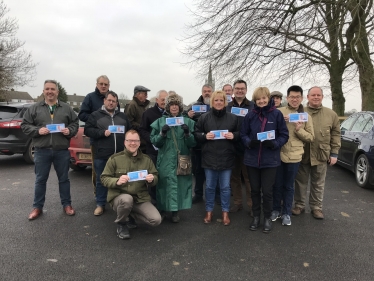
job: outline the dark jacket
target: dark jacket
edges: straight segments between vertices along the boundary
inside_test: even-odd
[[[48,104],[47,105],[44,100],[34,104],[28,108],[24,115],[23,120],[21,124],[21,128],[24,133],[32,138],[33,145],[38,148],[52,148],[55,150],[60,150],[67,149],[70,145],[70,139],[76,135],[79,126],[78,122],[78,118],[76,114],[68,104],[58,101],[57,105],[54,111],[53,120],[51,116]],[[61,133],[52,133],[45,135],[39,135],[39,129],[46,126],[48,124],[59,124],[61,123],[65,124],[65,128],[69,128],[70,134],[66,136]]]
[[[148,99],[144,102],[140,102],[138,98],[134,97],[133,96],[133,100],[129,102],[130,103],[126,105],[125,112],[132,126],[132,128],[138,131],[139,129],[142,118],[143,113],[148,109],[150,101]]]
[[[288,141],[289,135],[288,130],[282,114],[279,110],[275,108],[273,101],[271,100],[267,106],[261,108],[254,104],[254,109],[245,116],[240,133],[242,141],[245,147],[244,164],[251,167],[260,168],[265,168],[276,167],[280,165],[280,148]],[[254,148],[249,148],[248,146],[251,140],[257,140],[257,133],[271,130],[275,130],[275,139],[273,140],[274,148],[265,147],[262,143]]]
[[[232,107],[247,108],[249,113],[254,107],[254,103],[246,98],[243,101],[240,105],[237,102],[234,97],[231,102],[229,102],[227,107],[226,108],[227,112],[231,112]],[[236,148],[237,154],[242,155],[244,155],[245,148],[243,144],[240,139],[240,141],[238,141]],[[244,116],[236,116],[238,117],[239,127],[239,131],[240,131],[244,118]]]
[[[78,115],[79,120],[84,121],[82,122],[87,122],[89,115],[93,112],[98,110],[102,107],[105,96],[99,92],[98,88],[95,88],[95,91],[86,95],[81,106],[80,111]],[[120,106],[118,102],[117,110],[120,110]]]
[[[195,130],[194,134],[196,139],[202,146],[202,167],[215,170],[220,170],[233,169],[235,166],[236,143],[239,138],[239,125],[237,116],[228,112],[224,109],[220,111],[211,108],[210,111],[202,115],[201,116],[195,126]],[[213,130],[226,130],[233,133],[235,139],[231,140],[224,139],[214,140],[206,140],[206,134]]]
[[[130,123],[124,113],[117,111],[114,113],[113,118],[106,110],[101,109],[90,114],[89,118],[85,125],[84,133],[92,139],[93,139],[93,151],[95,158],[100,159],[107,159],[113,154],[124,150],[124,138],[125,134],[131,127]],[[125,126],[125,133],[111,133],[107,138],[105,135],[105,130],[107,130],[109,125],[121,125]]]
[[[150,137],[150,136],[152,129],[150,125],[155,121],[162,116],[163,112],[161,112],[157,104],[157,102],[154,106],[148,109],[144,112],[142,116],[142,120],[139,129],[139,133],[142,139],[144,139],[146,143],[146,154],[150,154],[157,155],[157,150],[155,150],[151,142]]]

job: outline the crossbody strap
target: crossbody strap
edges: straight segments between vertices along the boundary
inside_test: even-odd
[[[173,126],[171,129],[171,131],[175,147],[178,154],[179,156],[180,152],[178,148],[175,135]]]

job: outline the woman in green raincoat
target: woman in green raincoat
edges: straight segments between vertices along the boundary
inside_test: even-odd
[[[179,210],[190,209],[192,204],[192,174],[188,175],[177,175],[177,170],[178,162],[177,158],[178,154],[177,149],[178,148],[180,155],[190,155],[190,149],[196,145],[193,133],[194,129],[194,121],[187,117],[181,116],[183,109],[182,97],[176,94],[169,94],[166,99],[165,114],[150,125],[152,129],[150,138],[153,145],[158,148],[157,167],[159,174],[159,181],[157,185],[157,207],[161,213],[168,211],[172,212],[172,221],[176,223],[180,220],[178,213]],[[176,126],[170,126],[166,124],[166,118],[183,117],[184,124]]]

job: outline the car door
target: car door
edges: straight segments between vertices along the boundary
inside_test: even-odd
[[[338,157],[338,161],[343,163],[344,164],[349,165],[348,162],[350,151],[349,153],[352,144],[353,138],[351,135],[351,129],[353,125],[357,119],[359,115],[360,114],[354,114],[350,116],[341,124],[341,147],[339,151]]]

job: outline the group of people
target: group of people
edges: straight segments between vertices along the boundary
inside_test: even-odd
[[[86,96],[77,116],[68,105],[58,100],[57,83],[53,80],[45,81],[43,92],[45,100],[32,105],[25,114],[21,127],[25,133],[33,138],[35,149],[35,192],[33,208],[28,220],[36,219],[42,214],[49,171],[53,162],[58,177],[61,202],[66,215],[75,215],[70,199],[69,164],[69,141],[78,131],[78,118],[85,122],[84,133],[91,139],[92,163],[92,180],[96,202],[95,217],[103,214],[107,201],[117,214],[117,236],[122,239],[131,238],[129,229],[137,227],[137,220],[153,226],[158,225],[171,211],[171,222],[180,222],[179,210],[191,208],[192,204],[203,202],[205,181],[205,206],[206,212],[203,222],[207,224],[212,222],[215,203],[221,205],[223,225],[230,225],[229,212],[234,213],[243,209],[242,178],[245,186],[246,200],[252,219],[249,230],[257,230],[260,225],[260,216],[263,211],[263,233],[271,232],[273,222],[280,218],[283,225],[291,225],[291,215],[299,215],[305,211],[308,182],[310,177],[310,189],[309,204],[313,216],[317,219],[323,219],[322,205],[327,165],[335,165],[340,144],[340,129],[338,117],[331,109],[322,106],[323,92],[320,87],[312,87],[307,93],[308,105],[303,107],[303,89],[295,85],[288,88],[286,106],[281,106],[283,95],[277,91],[271,93],[267,87],[260,87],[255,90],[250,101],[247,97],[247,84],[243,79],[224,85],[222,90],[214,91],[211,85],[203,85],[201,97],[185,112],[182,97],[172,91],[161,90],[157,92],[155,106],[149,107],[148,90],[145,86],[135,86],[133,100],[125,106],[124,112],[120,111],[117,94],[109,90],[110,82],[107,76],[103,75],[97,78],[95,91]],[[65,124],[65,128],[59,133],[50,133],[46,124]],[[290,119],[290,114],[306,113],[308,117],[295,121]],[[192,173],[195,177],[194,195],[192,195]],[[143,175],[135,180],[130,175],[136,173]],[[232,193],[234,205],[229,207]],[[173,118],[178,118],[178,122],[172,123]],[[113,126],[120,129],[110,130]]]

